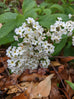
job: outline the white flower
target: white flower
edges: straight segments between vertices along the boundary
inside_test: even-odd
[[[15,33],[18,35],[22,35],[23,30],[22,27],[17,28],[15,29]]]
[[[28,16],[28,20],[27,18],[26,20],[28,24],[33,23],[35,23],[35,20],[33,18],[29,17]]]
[[[72,36],[72,44],[74,47],[74,36]]]
[[[18,74],[20,73],[20,74],[26,69],[37,69],[38,65],[41,64],[42,64],[43,69],[44,68],[48,68],[48,66],[50,63],[50,61],[48,57],[48,53],[50,56],[54,51],[54,46],[51,44],[47,42],[49,41],[45,41],[46,37],[46,33],[42,33],[44,32],[44,28],[43,30],[42,26],[39,25],[39,22],[37,22],[32,18],[28,17],[30,18],[26,19],[27,22],[25,22],[22,24],[23,25],[15,29],[15,33],[17,34],[14,35],[15,41],[16,41],[20,42],[19,44],[18,42],[17,47],[15,46],[10,46],[6,51],[6,55],[11,58],[7,61],[8,63],[8,68],[12,70],[11,71]],[[56,26],[54,25],[52,25],[51,28],[52,28],[51,30],[56,32]],[[40,60],[43,58],[44,58],[44,60]],[[21,40],[21,42],[20,41],[18,40]],[[55,29],[53,29],[54,27]]]
[[[71,19],[72,15],[70,14],[68,14],[69,19]]]
[[[51,24],[50,29],[51,32],[56,31],[56,26],[52,25]]]
[[[49,48],[51,55],[54,51],[55,45],[54,47],[51,43]]]
[[[57,17],[58,20],[61,21],[62,21],[62,18],[61,17]]]
[[[22,28],[25,29],[27,25],[25,22],[22,24]]]
[[[32,42],[30,42],[34,45],[37,45],[38,42],[36,40],[32,40]]]
[[[18,41],[18,36],[13,35],[15,36],[14,37],[15,41]]]
[[[40,27],[38,22],[34,22],[36,23],[33,23],[33,28],[37,29],[38,31],[39,27]]]
[[[11,67],[15,66],[16,66],[16,61],[8,59],[7,62],[8,62],[8,66],[11,66]],[[9,67],[9,68],[10,68],[10,67]]]

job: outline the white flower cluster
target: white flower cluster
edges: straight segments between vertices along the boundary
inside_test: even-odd
[[[18,47],[14,46],[11,46],[7,49],[6,54],[6,55],[11,58],[7,61],[8,63],[8,68],[11,69],[11,72],[18,73],[16,74],[21,73],[26,69],[36,69],[38,66],[39,65],[44,68],[47,68],[50,63],[50,58],[49,60],[48,54],[48,52],[50,56],[54,51],[54,47],[55,48],[52,44],[48,43],[48,41],[44,39],[46,38],[45,36],[44,29],[40,26],[38,22],[37,22],[32,18],[28,17],[30,18],[26,19],[26,22],[23,23],[21,27],[20,25],[20,27],[15,29],[15,31],[16,35],[14,36],[15,40],[15,41],[19,41],[20,37],[22,40],[22,42],[20,43],[18,43]]]
[[[63,22],[62,19],[63,18],[58,17],[57,19],[59,20],[57,21],[52,25],[50,27],[50,31],[48,32],[51,32],[46,34],[49,36],[50,36],[52,41],[56,43],[59,43],[61,40],[63,35],[72,36],[74,28],[74,22],[72,21]]]

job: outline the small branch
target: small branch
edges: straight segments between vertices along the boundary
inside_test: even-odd
[[[51,65],[54,70],[58,76],[63,86],[65,91],[67,92],[67,95],[69,96],[70,99],[70,96],[68,94],[68,93],[64,84],[61,77],[55,68],[52,64],[51,62]]]
[[[62,79],[59,74],[55,68],[52,64],[51,62],[51,65],[54,70],[58,76],[61,81],[62,84],[66,92],[67,92],[67,91],[63,82]]]

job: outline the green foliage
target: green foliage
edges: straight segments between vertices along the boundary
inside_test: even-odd
[[[33,17],[35,20],[37,17],[40,24],[41,25],[46,29],[46,32],[49,28],[50,30],[50,25],[53,25],[55,22],[58,16],[59,17],[60,17],[64,20],[62,21],[67,21],[69,20],[68,15],[69,13],[74,14],[74,6],[71,2],[74,0],[69,0],[69,2],[66,0],[61,0],[62,4],[60,5],[58,4],[58,0],[46,0],[38,6],[37,5],[35,1],[36,0],[23,0],[22,10],[22,14],[20,14],[16,8],[16,7],[18,4],[18,2],[12,2],[9,4],[9,7],[6,6],[4,1],[3,4],[1,1],[0,5],[1,9],[2,7],[3,9],[1,13],[4,13],[0,15],[0,23],[3,23],[3,25],[1,29],[0,30],[0,45],[6,44],[9,43],[14,42],[14,37],[13,39],[14,33],[14,29],[20,26],[25,20],[25,19],[29,17]],[[72,46],[71,40],[69,41],[67,41],[67,37],[64,37],[64,35],[62,41],[58,44],[54,44],[55,48],[55,53],[54,51],[53,55],[58,55],[63,48],[64,48],[64,55],[67,56],[74,56],[73,52],[74,50],[74,48]],[[8,12],[9,11],[10,11],[10,6],[13,6],[12,10],[13,8],[15,12],[16,13]],[[14,3],[16,4],[14,6]],[[16,41],[15,43],[17,43]],[[69,51],[70,50],[72,51]]]
[[[22,9],[23,13],[26,18],[29,16],[37,18],[36,17],[37,15],[34,9],[35,5],[36,7],[36,2],[33,0],[24,0],[23,2]]]
[[[54,9],[52,10],[58,9],[58,12],[59,11],[64,13],[64,9],[61,5],[57,4],[53,4],[50,8],[50,9]],[[57,10],[56,10],[56,11],[57,11]]]
[[[71,40],[69,41],[68,39],[68,42],[64,49],[64,56],[74,56],[74,47],[72,47],[72,41]]]
[[[71,82],[67,80],[65,80],[73,90],[74,90],[74,83]]]
[[[13,35],[14,37],[14,32],[13,32],[11,33],[10,33],[2,38],[0,40],[0,45],[2,45],[13,42],[14,40]]]
[[[4,2],[0,2],[0,14],[4,13],[6,11],[4,10],[8,8],[7,7]]]
[[[15,19],[16,23],[16,27],[19,27],[21,25],[23,25],[21,24],[25,21],[25,17],[23,15],[19,14],[18,13],[16,20]]]
[[[32,10],[28,10],[28,12],[25,12],[24,16],[26,17],[24,18],[31,17],[36,18],[37,16],[37,12],[36,14],[35,9],[31,9]]]
[[[54,44],[55,48],[55,51],[52,55],[54,56],[59,54],[62,49],[63,49],[66,44],[67,40],[67,37],[66,36],[64,40],[63,38],[59,44],[54,43],[56,44]]]
[[[43,14],[50,15],[51,14],[51,10],[49,9],[44,9],[43,12]]]
[[[9,21],[7,17],[5,21],[3,20],[4,21],[0,20],[3,22],[6,22],[2,27],[0,30],[0,45],[9,43],[13,41],[14,41],[13,34],[14,36],[13,30],[17,27],[21,25],[25,20],[25,17],[23,15],[19,14],[20,15],[17,15],[16,19],[14,19],[16,17],[11,17],[9,15],[9,20],[10,19],[10,20]],[[13,18],[13,19],[11,19],[10,18]],[[15,16],[15,12],[14,15]],[[7,15],[8,15],[8,14],[7,13]]]
[[[7,35],[15,28],[16,24],[15,20],[12,20],[3,25],[1,29],[0,30],[0,39]]]
[[[6,12],[11,12],[9,11],[14,12],[15,12],[14,7],[16,8],[19,4],[18,0],[11,0],[8,5],[5,4],[6,0],[4,0],[2,1],[4,2],[0,1],[0,14],[2,14]]]
[[[17,13],[7,12],[5,13],[0,15],[0,23],[5,23],[9,21],[9,20],[16,19]]]
[[[67,21],[68,20],[68,16],[64,14],[52,14],[48,15],[40,16],[39,21],[42,26],[48,28],[49,30],[50,25],[54,24],[57,18],[57,17],[61,17],[64,21]]]
[[[24,15],[26,11],[27,13],[27,11],[32,9],[35,5],[36,4],[34,0],[24,0],[23,3],[22,8]]]
[[[60,5],[58,0],[45,0],[41,5],[40,3],[41,13],[44,13],[43,12],[43,10],[46,9],[50,9],[53,14],[58,13],[68,14],[66,15],[70,14],[68,13],[74,14],[74,3],[73,5],[72,0],[66,1],[68,0],[61,0],[60,3],[61,3]],[[43,14],[41,14],[41,15],[42,15]]]

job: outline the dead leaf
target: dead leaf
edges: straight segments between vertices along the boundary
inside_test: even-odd
[[[60,99],[59,96],[60,98],[60,93],[58,89],[57,84],[56,82],[52,82],[51,86],[50,97],[49,95],[50,99]]]
[[[32,73],[34,74],[22,75],[21,76],[19,79],[21,81],[27,81],[25,82],[32,81],[40,81],[44,79],[45,77],[46,79],[46,76],[37,74],[38,73]]]
[[[6,77],[6,81],[5,81],[3,86],[2,89],[5,89],[12,85],[15,85],[17,82],[18,75],[14,74],[10,75],[7,79]]]
[[[5,68],[4,67],[0,67],[0,73],[4,72]]]
[[[10,96],[5,97],[5,99],[12,99],[13,97],[13,95],[8,95]]]
[[[0,60],[0,62],[4,62],[8,60],[10,58],[6,56],[5,57],[1,57]],[[1,60],[1,58],[2,58],[2,59]]]
[[[49,69],[47,68],[39,68],[38,70],[38,74],[42,75],[46,75],[49,74]]]
[[[60,65],[62,66],[59,66],[58,71],[58,73],[62,72],[64,69],[64,65]]]
[[[31,83],[29,82],[23,82],[19,84],[18,83],[16,87],[16,85],[9,86],[8,89],[9,89],[7,93],[8,94],[16,93],[20,93],[22,89],[23,93],[24,91],[25,90],[29,87]],[[34,85],[34,84],[33,83],[33,85]],[[18,87],[17,88],[17,86],[18,86]],[[21,90],[20,91],[20,89],[21,89]]]
[[[23,93],[18,96],[13,97],[12,99],[28,99],[27,96],[23,95],[25,94]]]
[[[0,79],[1,79],[5,77],[0,75]]]
[[[50,94],[51,86],[51,80],[54,74],[52,74],[50,75],[44,79],[44,80],[39,83],[35,83],[33,82],[29,83],[29,84],[28,88],[23,92],[25,93],[20,94],[20,95],[13,98],[14,99],[32,99],[37,98],[38,99],[42,99],[43,96],[44,99],[48,99],[48,95]]]
[[[69,57],[60,58],[61,62],[66,63],[74,59],[74,57],[68,56]]]
[[[0,88],[3,86],[6,81],[6,78],[4,78],[0,80]]]
[[[35,87],[32,87],[30,94],[30,98],[29,99],[37,98],[38,99],[43,97],[47,97],[50,93],[51,87],[51,80],[54,75],[55,74],[52,74],[47,77],[42,81]]]
[[[61,64],[57,61],[51,61],[51,64],[54,66],[58,66],[63,65]]]

